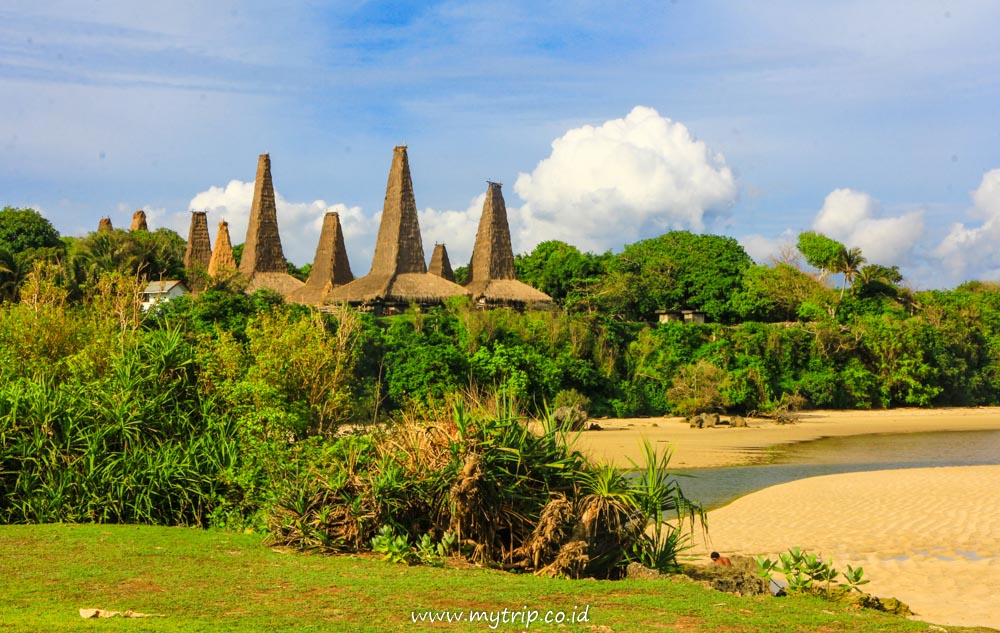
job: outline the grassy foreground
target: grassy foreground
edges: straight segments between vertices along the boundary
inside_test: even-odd
[[[442,569],[394,565],[370,556],[311,556],[274,551],[260,545],[260,536],[163,527],[110,525],[21,525],[0,527],[0,631],[423,631],[502,631],[547,630],[616,632],[637,631],[812,631],[891,632],[928,630],[928,624],[876,613],[852,611],[812,598],[744,599],[708,590],[685,579],[609,581],[567,581],[478,569]],[[536,609],[539,621],[438,623],[412,622],[411,613],[429,610],[503,612],[526,618]],[[162,614],[164,618],[85,620],[77,614],[80,607]],[[567,620],[562,627],[541,622],[548,612],[565,611]],[[575,611],[577,619],[586,608],[587,621],[569,624]],[[948,627],[949,631],[987,630]]]

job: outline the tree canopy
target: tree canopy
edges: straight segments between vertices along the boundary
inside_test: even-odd
[[[841,243],[817,232],[808,231],[798,234],[797,247],[809,265],[820,270],[822,275],[837,272],[847,253],[846,247]]]
[[[604,265],[608,255],[600,256],[589,253],[581,253],[577,248],[562,241],[552,240],[540,243],[530,254],[518,254],[515,259],[515,269],[519,280],[533,286],[546,293],[559,303],[584,293],[585,289],[596,282],[604,272]]]
[[[608,262],[608,273],[597,292],[599,302],[604,308],[633,319],[649,318],[656,310],[687,308],[704,310],[712,321],[732,322],[738,315],[729,300],[740,289],[744,273],[753,266],[753,261],[735,239],[726,236],[696,234],[686,231],[672,231],[661,236],[627,245],[622,253],[615,256]]]
[[[29,208],[15,208],[7,206],[0,213],[0,248],[6,250],[15,255],[19,254],[30,249],[36,249],[58,247],[62,245],[59,234],[49,221],[36,211]]]

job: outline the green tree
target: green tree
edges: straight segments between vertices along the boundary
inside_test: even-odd
[[[853,280],[859,273],[862,266],[867,260],[863,255],[860,248],[855,247],[850,249],[846,249],[837,263],[836,272],[842,273],[844,277],[840,298],[843,299],[844,294],[848,285],[853,285]]]
[[[185,240],[172,230],[161,228],[153,232],[116,230],[90,233],[81,238],[72,239],[68,251],[75,280],[80,285],[91,284],[105,271],[116,271],[148,279],[186,279],[183,263],[186,244]]]
[[[515,259],[515,269],[519,280],[535,287],[548,294],[556,301],[565,304],[568,299],[579,298],[586,293],[586,289],[596,282],[604,272],[604,263],[608,256],[599,256],[589,253],[582,253],[575,247],[564,242],[552,240],[540,243],[530,254],[518,254]]]
[[[804,257],[809,265],[820,270],[821,278],[832,272],[837,272],[845,258],[847,251],[843,244],[820,233],[809,231],[798,234],[797,247]]]
[[[730,300],[741,287],[743,274],[753,266],[753,261],[734,238],[715,235],[701,235],[683,231],[673,231],[661,236],[627,245],[622,253],[613,257],[608,263],[608,273],[595,292],[597,301],[604,309],[629,319],[648,319],[659,309],[690,308],[704,310],[711,321],[732,322],[738,315]]]
[[[733,297],[733,305],[742,319],[756,321],[772,322],[793,321],[810,318],[817,315],[812,306],[820,307],[832,304],[831,290],[813,277],[788,264],[779,263],[773,266],[754,266],[748,269],[743,277],[741,290]],[[823,315],[825,311],[821,310],[818,314]]]
[[[29,208],[20,209],[11,207],[4,207],[0,214],[0,248],[8,251],[15,256],[31,249],[58,248],[62,246],[59,234],[48,220],[36,211]]]

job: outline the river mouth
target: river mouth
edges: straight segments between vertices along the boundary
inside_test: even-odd
[[[984,431],[943,431],[926,433],[878,434],[825,438],[807,442],[771,447],[762,456],[762,463],[749,466],[672,470],[680,476],[678,482],[686,497],[699,502],[708,510],[717,509],[744,495],[772,486],[808,477],[853,472],[914,468],[1000,464],[1000,430]]]

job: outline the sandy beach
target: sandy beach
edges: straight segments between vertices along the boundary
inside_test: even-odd
[[[876,595],[897,598],[909,604],[919,619],[941,625],[987,626],[1000,629],[1000,599],[995,588],[1000,586],[1000,466],[967,466],[853,473],[816,477],[771,487],[741,498],[709,515],[709,540],[703,543],[699,535],[692,555],[704,562],[711,550],[738,555],[777,554],[795,546],[832,558],[839,569],[862,566],[871,582],[863,588]],[[769,447],[838,436],[956,431],[1000,430],[1000,407],[959,409],[903,409],[884,411],[805,411],[799,423],[781,426],[766,420],[750,420],[751,428],[692,429],[680,418],[654,418],[598,420],[603,430],[583,432],[575,446],[596,459],[627,468],[630,459],[641,461],[643,438],[673,451],[672,468],[699,468],[744,465],[766,461]]]
[[[769,447],[830,437],[883,433],[908,433],[944,431],[1000,430],[1000,407],[929,409],[900,409],[873,411],[811,411],[802,413],[800,422],[790,425],[779,425],[767,420],[753,419],[749,421],[751,428],[729,428],[693,429],[680,418],[647,418],[594,420],[603,430],[582,432],[574,446],[597,460],[610,462],[620,467],[630,467],[629,458],[638,462],[642,459],[642,440],[647,439],[659,448],[670,447],[673,452],[671,466],[675,468],[701,468],[752,464],[764,460]]]
[[[918,619],[944,625],[1000,627],[1000,506],[1000,466],[973,466],[854,473],[816,477],[779,485],[746,496],[709,514],[709,542],[696,538],[698,545],[692,552],[703,560],[712,549],[735,555],[777,554],[795,545],[833,559],[837,569],[845,570],[847,565],[862,566],[871,582],[863,588],[876,595],[896,597],[910,605]]]

